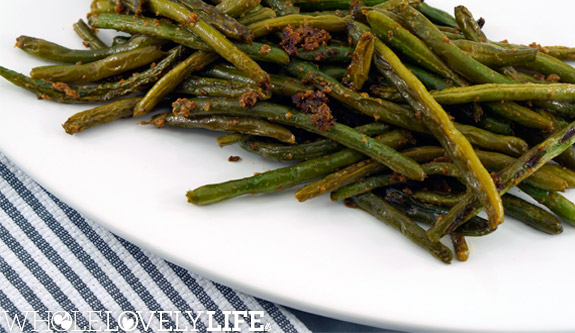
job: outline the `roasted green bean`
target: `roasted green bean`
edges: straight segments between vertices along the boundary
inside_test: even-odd
[[[426,236],[425,230],[420,227],[414,222],[398,210],[379,197],[372,193],[368,193],[357,196],[353,198],[354,202],[361,208],[379,219],[383,222],[393,227],[399,231],[410,240],[423,248],[435,257],[445,263],[450,263],[453,256],[452,251],[440,242],[431,242]]]
[[[85,21],[81,19],[72,26],[77,35],[84,41],[84,45],[94,50],[99,49],[104,49],[108,47],[99,39],[88,25],[84,22]]]
[[[207,115],[189,116],[164,113],[153,117],[151,121],[144,124],[152,124],[159,128],[167,127],[200,128],[210,129],[218,131],[233,132],[244,134],[270,137],[286,143],[295,143],[295,137],[289,130],[282,126],[260,119],[241,117],[233,117],[217,115]]]
[[[156,46],[149,46],[132,50],[112,55],[94,62],[80,65],[57,65],[36,67],[31,70],[30,76],[34,79],[41,79],[56,82],[76,83],[87,82],[93,82],[134,69],[147,65],[163,57],[166,54]]]
[[[359,151],[409,178],[421,180],[425,179],[425,171],[413,160],[404,156],[388,146],[345,125],[337,123],[325,130],[318,129],[311,119],[311,116],[284,106],[268,103],[258,103],[247,111],[237,100],[223,99],[192,99],[182,101],[174,105],[174,111],[183,108],[188,108],[191,102],[197,106],[189,110],[194,113],[207,112],[211,114],[243,115],[248,114],[254,117],[265,118],[272,121],[302,128],[338,142],[345,146]]]

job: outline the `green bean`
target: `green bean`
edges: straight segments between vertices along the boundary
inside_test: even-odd
[[[358,91],[362,89],[363,85],[368,79],[371,67],[372,59],[375,48],[375,36],[368,32],[362,35],[360,40],[359,40],[353,53],[351,63],[347,68],[346,73],[341,81],[351,88]]]
[[[280,16],[284,16],[288,15],[297,14],[299,13],[299,8],[294,6],[294,3],[290,0],[263,0],[264,4],[271,8]]]
[[[539,52],[534,62],[530,63],[523,64],[521,67],[532,70],[547,75],[555,74],[559,76],[561,82],[571,83],[575,83],[575,69],[568,64],[549,55]]]
[[[502,196],[502,200],[505,210],[505,214],[522,222],[540,231],[550,234],[558,234],[562,232],[563,228],[559,220],[554,216],[541,208],[508,193]],[[462,198],[461,194],[456,195],[444,194],[426,191],[418,191],[413,194],[414,198],[425,203],[445,207],[454,207]]]
[[[331,193],[330,197],[332,201],[336,201],[351,198],[355,196],[370,192],[372,190],[388,186],[399,183],[404,183],[406,179],[393,174],[386,174],[382,175],[377,175],[368,177],[358,182],[354,183],[348,185],[338,189]]]
[[[459,87],[447,88],[441,91],[432,92],[433,97],[441,104],[459,104],[475,102],[515,101],[543,100],[566,101],[575,101],[575,84],[552,83],[546,84],[500,84],[492,83],[463,87]]]
[[[316,141],[309,143],[305,143],[294,145],[286,145],[274,143],[257,141],[251,139],[247,139],[239,144],[245,150],[267,158],[278,161],[303,161],[316,158],[335,152],[344,148],[338,143],[334,141],[326,139]],[[408,142],[413,140],[412,136],[406,131],[395,131],[388,133],[390,127],[382,123],[372,123],[354,128],[367,136],[381,135],[380,134],[386,133],[386,138],[389,137],[391,142],[398,143]],[[394,138],[391,133],[394,133]]]
[[[395,10],[401,6],[412,5],[419,5],[424,1],[420,0],[388,0],[386,1],[372,6],[373,9],[388,11],[390,11]]]
[[[575,83],[575,69],[562,61],[554,57],[543,52],[538,52],[535,61],[522,65],[522,67],[547,75],[555,74],[560,77],[561,82],[571,83]],[[497,42],[490,42],[504,48],[522,48],[527,47],[521,45]]]
[[[149,86],[149,84],[158,80],[176,60],[182,48],[178,47],[171,51],[169,55],[155,66],[140,73],[131,76],[127,79],[123,79],[117,82],[83,86],[70,86],[66,84],[33,79],[0,66],[0,76],[2,76],[12,83],[34,93],[40,98],[54,101],[62,103],[88,103],[103,102],[135,93],[140,91]]]
[[[340,188],[352,183],[368,174],[374,173],[387,168],[372,160],[366,160],[348,166],[342,169],[330,174],[323,178],[317,181],[307,185],[298,190],[295,194],[296,199],[300,202],[303,202],[310,199],[328,192],[337,190]]]
[[[446,246],[439,242],[431,242],[426,236],[425,230],[420,227],[414,222],[398,210],[379,197],[372,193],[368,193],[353,198],[354,202],[361,208],[399,231],[410,240],[427,251],[435,257],[445,263],[450,263],[452,259],[453,255],[450,250]]]
[[[250,116],[264,118],[272,121],[302,128],[338,142],[345,146],[359,151],[409,178],[414,179],[421,180],[425,178],[425,174],[419,165],[411,159],[402,155],[388,146],[345,125],[337,123],[326,130],[322,130],[318,129],[311,119],[311,115],[302,113],[288,107],[263,102],[255,105],[247,111]],[[208,112],[212,114],[245,115],[247,110],[242,107],[238,101],[226,99],[194,99],[188,101],[192,101],[199,107],[194,108],[192,112]],[[175,112],[179,108],[186,108],[188,103],[184,101],[181,103],[176,103],[174,107]],[[209,111],[203,109],[207,107]]]
[[[72,135],[90,128],[107,123],[109,123],[122,118],[127,118],[132,116],[132,112],[134,107],[140,99],[139,97],[133,97],[114,102],[85,111],[78,113],[70,117],[63,125],[65,132]]]
[[[433,75],[426,71],[418,67],[409,64],[405,64],[412,72],[428,89],[433,90],[441,90],[446,88],[450,86],[446,81],[438,77]]]
[[[571,170],[575,170],[575,151],[574,147],[571,147],[566,150],[560,155],[555,158],[555,161],[562,165],[571,169]],[[543,110],[539,110],[540,114],[553,122],[553,130],[567,126],[568,122],[560,116],[547,112]]]
[[[227,0],[219,3],[216,7],[216,9],[232,17],[239,17],[244,14],[249,12],[260,4],[260,0]]]
[[[185,28],[163,21],[159,21],[155,19],[114,14],[103,14],[89,18],[90,24],[96,27],[106,29],[114,29],[119,31],[145,35],[170,40],[193,49],[208,51],[213,51],[212,47],[197,38],[198,37]],[[272,45],[268,45],[264,48],[266,44],[258,43],[238,43],[234,45],[255,60],[280,63],[283,64],[289,62],[289,56],[281,49]]]
[[[568,118],[575,118],[575,103],[571,103],[552,101],[547,101],[543,102],[538,102],[536,106],[544,109],[548,111],[552,112],[557,115]],[[544,81],[539,83],[545,83]]]
[[[498,173],[495,177],[498,184],[499,194],[503,195],[511,188],[530,176],[543,165],[561,153],[575,142],[575,122],[561,130],[557,131],[550,136],[543,142],[532,148],[525,154],[516,160]],[[443,236],[454,230],[463,223],[470,217],[476,215],[480,210],[475,199],[472,195],[467,195],[465,199],[452,208],[442,221],[427,231],[428,235],[432,241],[437,241]]]
[[[205,185],[187,192],[188,202],[198,205],[207,205],[227,200],[246,194],[251,194],[275,192],[301,184],[303,184],[332,172],[338,169],[363,160],[366,158],[363,154],[351,149],[345,149],[334,153],[314,159],[307,160],[298,164],[264,172],[253,176],[217,184]],[[391,132],[385,134],[380,137],[380,141],[391,146],[397,144],[394,138],[398,135]]]
[[[524,180],[525,183],[532,185],[538,188],[555,191],[564,191],[568,186],[568,182],[558,174],[553,172],[555,171],[548,163],[536,171],[531,176]],[[483,165],[490,171],[500,171],[510,164],[514,162],[514,158],[501,154],[476,150],[476,153]],[[436,174],[460,178],[462,177],[452,163],[442,163],[434,162],[428,164],[422,165],[427,174],[432,175]],[[404,152],[407,156],[411,156],[408,153]]]
[[[374,61],[377,69],[389,80],[394,84],[413,109],[421,112],[427,127],[444,148],[451,159],[458,167],[468,186],[475,194],[485,207],[490,221],[494,226],[503,222],[504,216],[502,204],[493,180],[476,155],[470,143],[451,121],[450,117],[434,99],[423,85],[388,47],[378,41],[375,46],[376,54]]]
[[[335,201],[353,197],[353,196],[369,192],[378,188],[388,186],[393,184],[406,182],[405,178],[398,175],[376,175],[368,177],[357,182],[338,189],[331,193],[331,200]],[[405,155],[410,157],[419,162],[426,162],[444,155],[444,150],[438,147],[418,147],[413,149],[402,151]],[[427,164],[422,166],[425,170],[433,172],[438,172],[439,169]],[[441,170],[438,173],[443,174]]]
[[[346,73],[346,68],[340,66],[330,65],[323,65],[319,67],[321,71],[330,77],[336,80],[337,81],[341,81],[345,75]]]
[[[520,198],[506,193],[502,198],[506,214],[538,230],[553,235],[563,233],[563,228],[560,221],[555,216],[540,208]]]
[[[344,104],[348,105],[364,114],[372,117],[377,121],[381,121],[414,131],[424,133],[429,132],[422,119],[410,116],[413,113],[408,109],[400,105],[391,102],[364,96],[344,86],[315,67],[311,64],[299,60],[293,59],[286,68],[294,76],[311,81],[319,90],[328,87],[329,95]],[[525,151],[527,144],[522,140],[518,138],[498,135],[470,126],[455,123],[456,128],[465,135],[472,144],[483,148],[490,149],[512,154],[517,154]]]
[[[241,51],[231,42],[215,29],[186,8],[169,0],[147,0],[146,4],[151,11],[160,15],[167,17],[183,24],[192,32],[199,37],[223,58],[227,60],[241,70],[245,72],[264,90],[269,90],[269,76],[256,62]]]
[[[461,49],[469,56],[488,67],[497,68],[509,66],[522,65],[536,60],[538,52],[538,50],[531,48],[515,48],[509,49],[500,47],[496,45],[485,42],[475,42],[467,40],[455,40],[451,42]]]
[[[546,164],[545,166],[549,171],[549,172],[554,174],[562,178],[568,183],[568,187],[570,188],[575,187],[575,171],[569,169],[565,167],[563,167],[557,164]]]
[[[416,221],[428,224],[433,226],[438,221],[449,211],[446,208],[425,204],[396,189],[389,188],[385,190],[384,199],[397,208],[403,211],[411,218]],[[451,234],[460,236],[475,237],[484,236],[491,233],[497,229],[490,227],[488,221],[480,217],[475,216],[462,225]]]
[[[169,40],[190,48],[199,50],[210,51],[210,47],[191,32],[184,28],[180,28],[174,24],[155,19],[143,17],[135,17],[127,15],[113,14],[101,14],[89,17],[89,24],[95,28],[108,29],[112,29],[126,33],[139,34]]]
[[[451,41],[465,40],[465,36],[461,33],[454,33],[447,31],[442,31],[445,36]]]
[[[84,41],[84,45],[94,50],[99,49],[103,49],[108,48],[95,34],[91,29],[84,21],[85,20],[80,19],[80,20],[76,22],[73,26],[73,28],[77,35]]]
[[[385,100],[392,101],[397,103],[401,103],[405,101],[404,99],[398,91],[397,88],[389,86],[374,85],[370,87],[370,92],[377,97],[381,98]]]
[[[564,179],[560,173],[556,173],[554,169],[549,164],[545,164],[524,181],[525,183],[544,189],[554,191],[564,191],[570,184]],[[488,170],[497,172],[512,164],[516,159],[507,155],[491,152],[476,150],[477,155]]]
[[[347,10],[338,9],[336,10],[326,11],[322,11],[306,12],[305,15],[314,16],[321,16],[332,15],[340,17],[352,16],[351,10],[347,9]]]
[[[277,17],[276,13],[273,9],[269,8],[261,8],[261,9],[255,12],[246,14],[246,15],[238,19],[238,22],[244,25],[247,25],[261,21]]]
[[[420,132],[426,132],[426,128],[422,121],[409,116],[410,112],[409,110],[397,104],[364,96],[344,86],[332,78],[321,71],[315,66],[309,63],[293,59],[286,68],[289,73],[301,79],[305,79],[311,82],[319,89],[327,87],[330,96],[347,105],[367,115],[372,117],[377,121],[381,121],[412,130]]]
[[[349,63],[352,58],[353,51],[350,47],[342,46],[322,46],[312,51],[308,51],[304,49],[298,49],[296,55],[298,58],[309,61],[328,62],[334,62]]]
[[[219,137],[217,138],[217,142],[220,147],[222,147],[239,143],[241,143],[249,139],[249,137],[251,136],[238,133],[230,133],[232,134],[227,134]]]
[[[295,145],[291,146],[268,142],[257,141],[253,139],[248,139],[239,143],[241,147],[245,150],[272,160],[281,161],[304,161],[321,157],[342,149],[342,146],[336,142],[329,140],[322,140],[314,142]]]
[[[393,183],[406,182],[406,179],[396,175],[392,176],[386,175],[369,177],[353,185],[349,185],[372,174],[388,170],[388,169],[374,161],[363,161],[349,167],[329,175],[324,178],[306,186],[301,189],[296,193],[296,198],[301,202],[329,191],[335,191],[331,197],[334,201],[340,199],[348,198],[360,194],[365,193],[375,188],[389,185]],[[438,175],[456,177],[462,177],[454,164],[450,163],[433,162],[422,165],[427,175]],[[415,158],[419,157],[416,154]]]
[[[239,44],[235,44],[240,50],[248,55],[253,59],[259,61],[270,62],[284,65],[289,63],[290,59],[288,54],[282,49],[276,46],[262,43],[252,42],[253,43]]]
[[[166,95],[170,93],[189,75],[193,72],[200,70],[204,67],[218,58],[216,54],[214,53],[202,51],[197,51],[176,66],[159,80],[154,85],[147,93],[134,109],[134,117],[142,116],[150,112]]]
[[[548,191],[542,190],[524,183],[518,185],[518,187],[528,195],[541,204],[545,206],[567,223],[575,226],[575,204],[574,204],[559,193],[555,191]]]
[[[108,0],[93,0],[91,3],[90,8],[90,12],[88,16],[93,16],[98,14],[107,13],[115,13],[115,7],[116,5],[114,1]]]
[[[253,38],[251,31],[231,17],[200,0],[178,0],[182,4],[192,12],[200,16],[201,19],[215,27],[227,37],[239,40],[245,42],[251,42]]]
[[[257,86],[247,83],[238,82],[220,79],[207,78],[194,76],[188,76],[175,90],[176,93],[181,93],[199,96],[220,97],[238,98],[248,91],[253,91],[262,99],[266,97],[259,89]]]
[[[289,25],[293,26],[308,25],[320,29],[324,29],[330,32],[344,32],[349,19],[339,17],[332,15],[320,16],[298,15],[287,15],[257,22],[252,24],[248,25],[248,29],[252,30],[256,38],[275,32],[280,31]]]
[[[484,114],[479,120],[476,124],[479,128],[483,129],[489,132],[493,132],[494,134],[498,134],[508,136],[513,136],[514,132],[509,121],[496,117],[486,114]]]
[[[119,53],[137,49],[142,47],[161,44],[159,40],[153,38],[138,36],[133,37],[126,43],[121,45],[95,50],[72,50],[45,40],[26,36],[19,36],[15,45],[27,53],[42,59],[50,61],[72,64],[93,62]]]
[[[400,15],[406,23],[405,25],[409,30],[427,43],[432,50],[445,60],[452,69],[471,81],[478,83],[513,83],[514,81],[482,64],[467,55],[455,45],[451,43],[447,37],[432,23],[419,12],[411,7],[405,7],[400,11]]]
[[[413,193],[412,197],[424,203],[442,207],[448,207],[446,208],[452,207],[456,204],[462,199],[462,193],[454,194],[450,194],[440,193],[422,190]]]
[[[470,253],[469,248],[464,236],[458,235],[450,234],[450,237],[452,241],[453,247],[455,251],[455,255],[458,261],[462,261],[463,262],[468,260],[469,256]]]
[[[374,32],[380,39],[392,48],[400,52],[418,65],[430,71],[454,82],[460,85],[465,83],[454,73],[451,68],[444,63],[440,58],[427,47],[424,42],[412,34],[398,23],[380,11],[370,11],[367,16],[368,21]],[[358,22],[354,24],[361,29],[366,29],[360,26]]]
[[[487,42],[488,40],[486,36],[477,22],[473,17],[470,11],[464,6],[456,6],[455,9],[455,18],[458,25],[462,32],[466,37],[468,39],[474,42]]]
[[[145,47],[112,55],[94,62],[81,65],[57,65],[37,67],[32,69],[30,75],[34,79],[42,79],[50,81],[71,83],[96,81],[134,69],[138,68],[151,63],[163,57],[166,54],[154,46]]]
[[[349,9],[352,3],[352,0],[325,0],[321,1],[307,0],[293,0],[294,5],[300,8],[305,11],[333,10],[342,9]],[[372,1],[373,4],[377,4],[382,2],[386,0],[381,0],[377,1]],[[364,0],[361,2],[365,4]]]
[[[536,112],[528,108],[513,102],[505,102],[503,103],[488,103],[486,106],[489,110],[502,117],[509,120],[514,121],[526,127],[544,130],[546,131],[551,130],[553,126],[552,122],[542,116]]]
[[[270,74],[270,82],[272,94],[277,95],[288,96],[290,97],[300,92],[306,91],[312,88],[306,85],[305,85],[299,80],[290,77],[274,74]],[[242,82],[245,83],[255,84],[255,82],[249,78],[246,74],[234,68],[229,68],[219,65],[213,65],[210,69],[204,70],[204,74],[208,76]]]
[[[530,45],[530,47],[536,47],[540,51],[551,56],[563,61],[575,60],[575,48],[562,46],[540,46],[538,45],[534,46]]]
[[[227,132],[234,132],[244,134],[270,137],[278,140],[282,142],[291,143],[295,143],[295,137],[291,131],[280,125],[272,123],[268,121],[260,119],[241,117],[233,117],[217,115],[200,115],[188,116],[170,113],[163,113],[153,117],[149,123],[143,123],[154,125],[159,128],[166,127],[201,128]]]
[[[453,16],[443,11],[431,6],[426,3],[423,3],[416,8],[430,20],[437,24],[438,24],[454,28],[458,28],[457,21],[453,17]]]

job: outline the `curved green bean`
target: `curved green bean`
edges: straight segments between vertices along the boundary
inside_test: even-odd
[[[264,90],[269,90],[269,76],[256,62],[236,47],[233,43],[226,39],[223,35],[210,25],[202,20],[195,14],[183,6],[168,0],[147,0],[145,3],[151,11],[160,15],[167,17],[183,24],[192,32],[201,39],[223,58],[227,60],[246,73]]]
[[[245,42],[251,42],[253,39],[253,35],[251,31],[231,17],[200,0],[178,0],[182,4],[192,12],[200,16],[201,19],[215,27],[227,37],[236,39]]]
[[[131,117],[133,109],[140,99],[139,97],[133,97],[114,102],[85,111],[78,113],[70,117],[63,125],[66,133],[72,135],[90,128],[107,123],[109,123],[119,119]]]
[[[357,196],[353,198],[354,202],[362,209],[376,217],[380,220],[396,229],[413,242],[423,248],[435,257],[445,263],[450,263],[453,256],[452,251],[440,242],[431,242],[427,237],[424,229],[420,227],[414,222],[394,207],[379,197],[372,193],[368,193]]]
[[[233,132],[244,134],[270,137],[286,143],[295,143],[295,137],[291,131],[282,126],[265,120],[245,117],[235,117],[216,115],[191,115],[193,116],[178,115],[171,113],[163,113],[153,117],[151,121],[143,124],[149,124],[154,125],[159,128],[165,127],[202,128],[218,131]]]
[[[240,146],[247,151],[277,161],[303,161],[320,157],[337,151],[343,149],[343,146],[333,140],[324,139],[312,142],[293,145],[286,145],[275,143],[257,141],[252,139],[248,139],[240,142]],[[394,131],[387,133],[390,127],[382,123],[371,123],[366,125],[355,127],[356,130],[368,136],[380,135],[386,133],[385,138],[389,138],[384,142],[389,142],[398,143],[412,141],[412,136],[406,131]]]
[[[572,225],[575,225],[575,204],[556,191],[548,191],[542,190],[528,184],[522,183],[518,187],[527,194],[541,204],[545,206],[562,219]]]
[[[248,25],[248,29],[252,30],[256,38],[272,33],[280,31],[289,25],[293,26],[308,25],[315,28],[324,29],[330,32],[341,32],[345,31],[348,19],[332,15],[318,16],[300,15],[297,14],[293,15],[289,15],[283,16],[261,21]]]
[[[311,115],[302,113],[290,108],[284,106],[268,103],[259,103],[248,110],[242,107],[238,101],[227,99],[191,99],[174,105],[175,112],[179,108],[187,108],[188,102],[192,102],[199,107],[193,109],[194,113],[209,112],[209,114],[248,115],[302,128],[338,142],[345,146],[359,151],[385,165],[396,172],[401,173],[410,178],[421,180],[425,178],[425,174],[422,168],[416,162],[409,158],[402,155],[388,146],[345,125],[337,123],[326,130],[322,130],[318,129],[311,119]]]
[[[134,109],[134,117],[145,115],[151,111],[166,95],[170,93],[189,75],[193,72],[200,70],[207,65],[219,57],[214,53],[202,51],[197,51],[186,59],[180,63],[158,81],[154,85],[146,94],[142,100],[137,105]]]
[[[499,193],[501,195],[505,194],[508,190],[530,176],[543,165],[561,153],[566,149],[575,143],[575,122],[561,130],[557,131],[550,136],[543,142],[532,148],[525,154],[499,172],[494,178],[497,180]],[[443,220],[427,231],[428,235],[432,241],[437,241],[443,236],[454,230],[472,216],[476,215],[480,209],[472,195],[469,194],[457,205],[450,210]]]
[[[328,174],[338,169],[363,160],[367,157],[361,153],[351,149],[346,149],[314,159],[307,160],[298,164],[264,172],[253,176],[229,181],[221,183],[205,185],[187,192],[188,202],[197,205],[207,205],[231,199],[246,194],[252,194],[274,192],[278,191],[298,185],[303,184]],[[398,143],[395,140],[396,135],[391,132],[382,135],[379,139],[384,143],[392,146]]]
[[[84,45],[94,50],[108,48],[96,35],[92,30],[84,21],[85,20],[80,19],[80,20],[76,22],[73,26],[73,28],[77,35],[84,41]]]
[[[563,228],[560,221],[553,215],[544,210],[543,209],[515,196],[506,193],[502,198],[506,214],[538,230],[553,235],[563,233]]]
[[[25,36],[19,36],[15,45],[27,53],[42,59],[50,61],[72,64],[93,62],[119,53],[137,49],[146,46],[157,45],[162,42],[153,38],[138,36],[133,37],[127,42],[120,45],[94,50],[73,50],[45,40],[37,38]]]
[[[151,63],[165,56],[165,53],[156,46],[149,46],[132,50],[112,55],[94,62],[80,65],[56,65],[36,67],[31,70],[30,76],[34,79],[41,79],[56,82],[76,83],[83,82],[93,82],[134,69],[138,68]]]

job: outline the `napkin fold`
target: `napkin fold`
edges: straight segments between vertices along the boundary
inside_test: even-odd
[[[246,333],[251,329],[276,332],[309,332],[308,328],[289,311],[278,305],[245,294],[206,279],[134,245],[87,219],[43,188],[0,153],[0,332],[65,331],[119,332],[124,331],[158,332],[165,331],[203,331],[231,330],[235,327]]]

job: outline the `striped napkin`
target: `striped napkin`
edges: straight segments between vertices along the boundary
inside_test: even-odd
[[[242,331],[309,332],[308,328],[289,311],[282,307],[260,299],[249,296],[208,280],[156,256],[109,232],[81,215],[37,184],[0,153],[0,332],[116,332],[129,331],[152,332],[231,331],[235,328]]]

